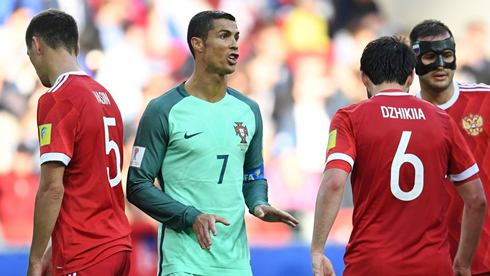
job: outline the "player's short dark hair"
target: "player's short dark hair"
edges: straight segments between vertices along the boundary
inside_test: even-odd
[[[222,11],[214,10],[210,10],[208,11],[204,11],[197,14],[191,19],[188,27],[187,36],[187,43],[194,58],[195,56],[194,50],[191,43],[192,37],[196,37],[201,38],[205,42],[207,38],[208,32],[214,28],[214,23],[213,25],[214,20],[223,19],[227,19],[232,21],[236,21],[234,16],[228,13]]]
[[[402,36],[384,36],[368,43],[363,52],[360,62],[360,70],[364,72],[375,85],[378,85],[384,82],[395,82],[401,85],[405,84],[407,79],[413,70],[416,64],[416,57],[414,53]]]
[[[78,39],[79,37],[77,24],[74,18],[70,15],[62,11],[55,9],[47,9],[34,16],[29,25],[26,31],[26,44],[29,50],[32,46],[32,37],[36,36],[40,38],[52,49],[58,49],[61,47],[65,48],[68,52],[78,54]]]
[[[411,32],[409,36],[410,40],[410,44],[412,45],[421,38],[426,37],[431,37],[443,35],[447,33],[452,37],[454,37],[450,29],[445,24],[440,21],[432,19],[428,19],[421,22],[414,27]]]

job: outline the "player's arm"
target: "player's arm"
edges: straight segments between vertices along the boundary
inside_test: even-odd
[[[244,171],[244,178],[242,191],[244,196],[245,201],[250,213],[263,220],[269,222],[282,222],[294,228],[299,223],[296,218],[295,218],[288,213],[271,206],[268,202],[268,185],[264,175],[264,168],[262,152],[263,128],[262,119],[258,105],[253,105],[252,108],[255,116],[256,130],[252,138],[248,149],[245,156]]]
[[[455,272],[465,271],[469,272],[474,254],[476,250],[481,232],[487,205],[483,187],[480,179],[476,178],[461,185],[456,186],[457,190],[464,200],[464,207],[461,230],[460,240],[453,266]]]
[[[324,171],[316,202],[314,218],[314,227],[310,252],[312,260],[312,267],[315,276],[331,275],[333,271],[331,264],[324,255],[324,249],[327,238],[340,208],[343,195],[348,174],[345,170],[336,168],[331,168]],[[340,163],[345,161],[336,161]]]
[[[449,123],[448,133],[452,140],[451,153],[451,158],[448,171],[449,178],[456,184],[456,188],[464,200],[464,207],[459,246],[454,260],[453,267],[455,275],[468,275],[473,257],[476,250],[482,227],[486,210],[486,200],[483,187],[478,175],[479,169],[469,148],[457,125],[452,118],[449,118]]]
[[[176,231],[182,231],[193,226],[194,222],[201,212],[191,206],[187,206],[175,200],[164,192],[164,187],[163,178],[159,177],[161,168],[166,151],[168,140],[168,134],[165,129],[168,129],[168,123],[162,113],[164,112],[157,103],[150,102],[145,111],[140,121],[135,139],[134,146],[139,148],[140,159],[140,164],[131,163],[128,173],[126,190],[128,201],[136,206],[148,215],[167,226]],[[158,189],[154,184],[156,177],[163,189]]]
[[[327,149],[327,157],[325,167],[316,201],[312,242],[310,248],[311,259],[314,276],[320,276],[335,275],[331,262],[324,254],[324,247],[333,224],[340,208],[347,178],[353,167],[356,154],[355,149],[355,142],[350,120],[350,116],[345,111],[341,109],[333,116],[330,126],[330,131]]]
[[[31,275],[36,271],[43,268],[41,262],[58,216],[60,210],[64,192],[63,181],[63,174],[66,166],[61,162],[55,161],[49,161],[41,164],[41,171],[40,182],[36,196],[35,202],[34,219],[34,226],[32,242],[29,257],[29,268],[28,275]]]
[[[251,214],[254,214],[254,207],[258,205],[271,206],[268,202],[268,184],[265,178],[264,170],[263,157],[262,153],[263,149],[262,141],[263,137],[263,124],[262,119],[258,105],[254,103],[251,107],[252,111],[254,112],[256,129],[245,155],[244,168],[244,177],[242,190],[246,204]]]

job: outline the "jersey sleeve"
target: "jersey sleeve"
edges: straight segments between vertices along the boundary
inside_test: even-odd
[[[325,170],[331,168],[338,168],[350,173],[353,167],[356,156],[356,147],[352,125],[350,118],[345,110],[341,109],[336,113],[332,119],[330,126],[329,138],[327,148],[327,153],[325,166]]]
[[[250,144],[245,156],[244,167],[244,182],[242,190],[246,204],[251,214],[253,214],[253,210],[256,205],[269,205],[268,200],[268,184],[265,177],[262,151],[263,153],[263,123],[260,111],[258,105],[251,105],[252,109],[254,113],[255,117],[256,130]]]
[[[74,107],[70,101],[59,97],[55,97],[53,93],[47,93],[40,97],[38,104],[37,119],[39,141],[40,149],[40,163],[42,164],[48,161],[61,161],[67,166],[73,155],[79,113]]]
[[[448,170],[447,174],[451,180],[453,182],[459,185],[467,182],[473,178],[471,177],[480,172],[473,155],[466,141],[462,135],[456,124],[452,118],[449,118],[450,123],[449,126],[449,134],[451,138],[451,159]]]
[[[164,188],[163,177],[161,177],[161,168],[168,144],[168,122],[166,119],[166,113],[154,102],[150,102],[145,111],[139,123],[137,132],[134,143],[128,175],[127,184],[127,197],[129,201],[150,216],[174,230],[178,231],[182,231],[192,226],[196,218],[201,212],[191,206],[187,206],[175,200],[164,192]],[[157,177],[162,190],[158,189],[154,184]]]

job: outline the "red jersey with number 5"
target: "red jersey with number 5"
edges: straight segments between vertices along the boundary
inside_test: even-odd
[[[345,266],[345,275],[434,275],[451,275],[453,271],[449,252],[448,231],[444,221],[446,210],[441,201],[441,194],[445,193],[445,175],[460,183],[473,179],[478,172],[478,168],[470,151],[455,122],[442,110],[429,103],[398,90],[386,90],[369,99],[340,110],[331,121],[326,168],[340,168],[352,173],[351,178],[354,205],[353,218],[353,230],[344,256]]]
[[[60,161],[66,165],[63,178],[64,194],[60,212],[52,234],[54,275],[63,275],[81,270],[94,264],[119,251],[131,250],[130,226],[124,210],[125,201],[121,181],[121,173],[123,157],[123,124],[119,109],[108,91],[84,72],[70,72],[60,76],[52,87],[39,98],[37,119],[39,134],[41,164],[51,161]]]
[[[438,107],[443,109],[454,119],[470,148],[480,169],[479,173],[485,192],[487,199],[490,199],[490,86],[483,84],[470,84],[453,82],[454,88],[454,93],[451,99],[446,103]],[[451,188],[447,190],[449,196],[447,201],[448,209],[447,222],[449,230],[449,239],[451,247],[451,257],[455,258],[461,231],[461,226],[464,203],[456,189]],[[472,274],[477,274],[490,273],[490,212],[487,211],[481,235],[479,241],[478,246],[473,259],[471,270]]]

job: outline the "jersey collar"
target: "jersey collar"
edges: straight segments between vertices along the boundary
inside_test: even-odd
[[[73,75],[89,75],[86,72],[82,71],[69,71],[71,72],[67,72],[62,74],[58,77],[53,85],[54,87],[64,76]]]
[[[454,92],[452,96],[446,103],[437,106],[440,108],[444,110],[448,109],[449,108],[456,102],[459,97],[460,92],[459,85],[457,82],[458,81],[453,80],[453,82]],[[421,99],[422,99],[420,90],[415,96]]]
[[[400,89],[387,89],[379,92],[375,95],[373,96],[405,96],[409,95],[407,92]]]

